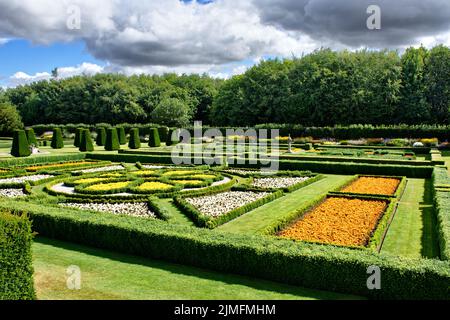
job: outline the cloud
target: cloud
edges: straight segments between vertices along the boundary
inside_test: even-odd
[[[268,54],[277,55],[289,55],[294,52],[299,53],[314,50],[315,42],[305,35],[292,35],[272,25],[263,25],[251,1],[219,0],[205,5],[195,2],[184,3],[178,0],[155,1],[125,0],[108,1],[104,0],[76,0],[70,1],[34,0],[0,0],[0,36],[11,36],[28,39],[37,44],[47,44],[59,41],[68,42],[79,38],[85,42],[88,50],[95,57],[120,66],[136,67],[151,66],[219,65]],[[68,30],[67,21],[70,16],[67,12],[69,5],[78,5],[81,15],[81,30]]]
[[[90,63],[83,63],[75,67],[66,67],[58,68],[58,78],[61,79],[75,76],[80,75],[94,75],[98,73],[102,73],[105,69],[104,67],[94,64]],[[8,87],[15,87],[21,85],[29,84],[35,82],[45,80],[50,80],[53,76],[48,72],[39,72],[32,75],[20,71],[9,77],[8,82]]]
[[[276,26],[288,31],[305,33],[314,39],[326,45],[347,46],[354,48],[362,47],[381,48],[399,48],[420,43],[421,39],[429,37],[437,38],[450,30],[450,2],[446,0],[348,0],[257,0],[254,5],[257,7],[263,23]],[[381,10],[381,30],[368,30],[366,23],[368,16],[367,9],[370,5],[378,5]]]
[[[90,54],[108,64],[106,71],[114,70],[125,74],[174,72],[179,73],[205,72],[222,76],[241,72],[243,68],[224,72],[221,67],[246,61],[259,61],[260,57],[275,56],[289,57],[293,55],[299,56],[321,47],[330,47],[334,49],[381,48],[401,48],[422,43],[429,47],[441,43],[450,44],[450,2],[446,0],[305,0],[218,0],[204,4],[194,1],[167,0],[163,1],[121,0],[0,0],[0,40],[10,38],[25,38],[36,44],[46,45],[56,42],[84,41]],[[366,28],[367,11],[369,4],[379,5],[381,9],[381,30],[371,31]],[[80,10],[80,29],[71,29],[66,26],[74,14],[67,10],[76,5]]]

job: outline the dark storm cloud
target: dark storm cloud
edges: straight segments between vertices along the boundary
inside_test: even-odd
[[[273,24],[285,30],[303,32],[309,35],[315,40],[329,42],[339,42],[345,45],[355,47],[361,46],[376,47],[396,47],[414,44],[419,37],[434,36],[450,31],[450,0],[444,0],[348,0],[258,0],[254,2],[258,9],[263,23]],[[381,30],[368,30],[366,24],[368,16],[367,9],[370,5],[378,5],[381,10]]]

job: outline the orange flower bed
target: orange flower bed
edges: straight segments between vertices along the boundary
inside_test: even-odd
[[[400,180],[396,178],[370,177],[360,177],[355,181],[348,186],[341,190],[343,192],[363,194],[384,195],[394,195],[400,183]]]
[[[366,246],[370,239],[372,233],[387,208],[388,202],[381,200],[369,200],[353,199],[337,197],[330,197],[310,212],[306,214],[303,218],[279,233],[279,237],[305,241],[325,243],[346,246]]]

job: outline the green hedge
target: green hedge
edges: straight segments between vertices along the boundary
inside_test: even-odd
[[[103,127],[99,127],[98,129],[97,127],[97,131],[96,144],[98,146],[104,146],[106,142],[106,129]]]
[[[105,150],[110,151],[115,151],[120,149],[120,147],[117,129],[115,128],[108,128],[107,131],[105,146]]]
[[[15,130],[14,133],[13,137],[13,141],[11,149],[11,154],[15,157],[27,157],[31,155],[31,153],[28,142],[26,134],[24,130]]]
[[[56,162],[82,160],[86,158],[86,154],[76,153],[78,154],[56,155],[42,156],[36,157],[16,159],[0,160],[0,168],[9,168],[15,166],[31,165],[38,164]]]
[[[153,128],[150,132],[149,139],[149,144],[148,142],[149,147],[160,147],[161,145],[160,141],[159,132],[157,128]]]
[[[28,144],[31,145],[38,146],[38,141],[37,141],[35,133],[33,129],[31,128],[29,128],[24,131],[26,131],[27,141],[28,139]]]
[[[213,229],[248,212],[252,210],[276,199],[284,195],[282,191],[277,191],[263,198],[250,203],[226,213],[220,216],[214,218],[203,214],[199,210],[189,203],[184,199],[187,196],[178,196],[174,198],[174,204],[188,216],[190,217],[195,224],[199,227]],[[206,194],[201,195],[203,196],[208,195],[217,194],[217,192],[209,192]]]
[[[80,147],[81,143],[82,133],[85,129],[83,128],[77,128],[75,132],[74,142],[74,146],[76,147]]]
[[[0,210],[0,300],[30,300],[35,299],[35,294],[33,282],[33,272],[31,248],[33,237],[31,230],[31,223],[26,215],[17,216],[13,214],[8,210]]]
[[[235,234],[194,228],[151,219],[108,215],[94,215],[88,212],[56,208],[18,201],[0,202],[0,207],[9,207],[30,213],[35,231],[45,236],[111,250],[210,269],[222,272],[234,273],[311,288],[366,296],[371,298],[396,299],[445,299],[449,296],[450,266],[449,262],[429,259],[412,259],[384,254],[376,254],[366,250],[357,250],[297,242],[254,235]],[[368,276],[367,271],[368,266],[377,266],[381,268],[382,290],[368,290],[366,285]]]
[[[55,128],[53,131],[52,139],[51,143],[51,147],[54,149],[61,149],[64,147],[64,143],[62,133],[60,128]]]
[[[324,162],[304,161],[285,160],[273,161],[278,166],[280,170],[308,170],[313,172],[333,174],[342,174],[346,175],[357,174],[383,175],[394,176],[405,176],[411,178],[428,178],[432,176],[433,166],[402,166],[373,164],[349,163]],[[227,161],[231,167],[258,168],[262,167],[259,163],[255,164],[251,164],[247,162],[245,164],[237,163],[232,164],[229,157]]]
[[[124,127],[120,126],[118,127],[117,128],[119,143],[120,145],[124,145],[128,143],[127,142],[126,135]]]
[[[383,158],[378,159],[370,158],[344,157],[346,156],[339,157],[337,156],[301,156],[293,155],[291,156],[279,156],[279,160],[286,160],[309,161],[318,161],[335,162],[360,163],[377,164],[381,164],[390,165],[388,164],[397,165],[420,166],[432,166],[433,164],[431,161],[407,160],[383,159]]]
[[[94,148],[92,139],[90,131],[86,129],[83,129],[80,134],[80,141],[79,150],[82,152],[90,152],[94,151]]]
[[[435,210],[437,218],[437,225],[440,254],[442,260],[450,260],[450,189],[440,187],[450,185],[450,178],[445,167],[436,167],[433,172],[432,181],[433,185],[434,201]]]
[[[138,128],[132,128],[130,131],[130,138],[128,147],[131,149],[138,149],[141,147],[141,143],[140,139],[139,130]]]
[[[137,155],[125,154],[100,154],[90,153],[92,154],[87,154],[87,158],[92,159],[103,160],[107,160],[115,162],[119,162],[134,163],[139,162],[143,163],[156,164],[174,164],[174,161],[178,162],[189,163],[194,164],[196,160],[200,163],[204,163],[202,158],[188,157],[171,157],[170,155],[164,156],[153,156],[143,155],[135,154]],[[216,163],[221,163],[222,159],[220,158],[215,158]]]

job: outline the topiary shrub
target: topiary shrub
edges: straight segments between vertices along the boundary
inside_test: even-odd
[[[62,133],[60,128],[54,128],[53,133],[51,144],[51,147],[54,149],[61,149],[64,147],[64,143]]]
[[[26,135],[29,146],[30,145],[38,146],[38,142],[35,134],[34,129],[30,128],[28,129],[26,129]]]
[[[13,142],[11,150],[11,154],[15,157],[26,157],[30,155],[31,153],[28,142],[26,134],[24,130],[15,130],[14,133],[13,138]]]
[[[160,141],[159,133],[157,128],[152,128],[150,131],[149,142],[149,146],[152,147],[160,147],[161,144]]]
[[[75,132],[74,145],[76,147],[80,147],[81,142],[81,138],[82,132],[86,129],[82,128],[77,128]]]
[[[177,138],[176,130],[172,130],[171,128],[168,133],[166,143],[167,146],[171,146],[179,143],[179,138]],[[172,136],[176,135],[175,136],[175,137]]]
[[[9,210],[2,209],[0,212],[0,300],[30,300],[35,299],[35,293],[33,279],[33,272],[31,248],[33,237],[31,227],[31,222],[25,214],[20,216],[12,214]]]
[[[161,126],[163,127],[159,127],[158,130],[160,138],[160,141],[167,141],[169,130],[170,129],[166,126]]]
[[[115,128],[108,128],[107,131],[105,145],[105,150],[109,151],[113,151],[121,149],[120,148],[120,147],[117,129]]]
[[[139,133],[139,129],[137,128],[132,128],[130,131],[130,138],[129,143],[128,145],[130,149],[139,149],[141,146],[140,138]]]
[[[103,127],[99,127],[97,130],[97,135],[96,142],[97,146],[104,146],[106,142],[106,129]]]
[[[94,148],[92,138],[89,130],[88,129],[84,129],[81,133],[81,140],[80,144],[79,149],[81,152],[89,152],[94,151]]]
[[[125,145],[127,142],[126,135],[124,127],[117,127],[118,136],[119,144],[121,145]]]

